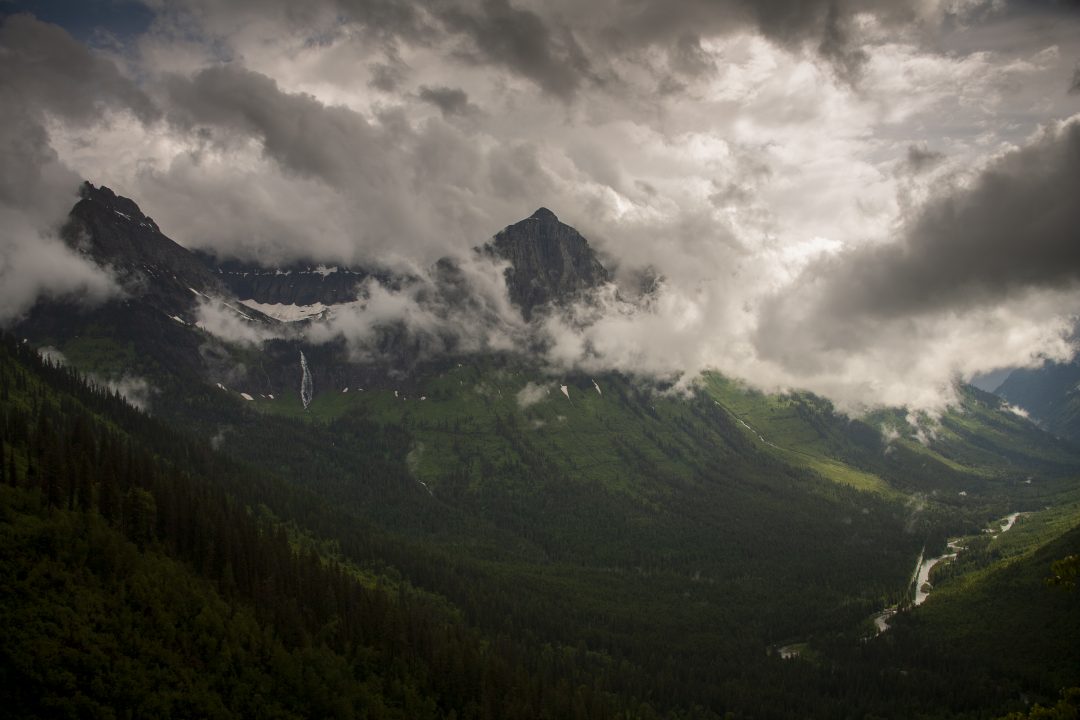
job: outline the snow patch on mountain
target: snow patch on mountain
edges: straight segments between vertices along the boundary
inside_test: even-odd
[[[247,307],[262,313],[281,322],[296,322],[315,318],[325,314],[330,307],[319,302],[309,305],[295,305],[262,303],[248,299],[239,301]]]

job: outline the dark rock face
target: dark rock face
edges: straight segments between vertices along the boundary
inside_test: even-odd
[[[500,232],[482,248],[483,252],[510,262],[511,267],[506,270],[505,277],[511,300],[520,307],[525,318],[530,319],[537,308],[549,303],[563,303],[573,300],[583,292],[609,282],[608,273],[586,241],[574,228],[564,224],[548,209],[540,208],[531,217],[509,226]]]
[[[187,250],[163,234],[153,220],[143,214],[137,204],[128,198],[118,196],[106,187],[96,188],[87,181],[80,189],[81,198],[72,209],[63,233],[66,241],[101,265],[111,266],[131,295],[164,302],[163,308],[173,312],[189,308],[194,297],[191,289],[204,293],[223,294],[224,286],[206,267]]]
[[[256,265],[233,260],[218,261],[211,256],[199,253],[199,257],[207,264],[238,299],[270,304],[301,305],[305,306],[320,303],[328,306],[357,300],[360,295],[360,285],[373,274],[362,268],[330,268],[305,264],[296,264],[280,268],[266,268]]]

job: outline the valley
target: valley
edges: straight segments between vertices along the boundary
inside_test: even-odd
[[[1052,554],[1066,555],[1077,539],[1080,450],[1009,411],[998,397],[961,385],[957,404],[938,417],[916,417],[894,408],[849,415],[807,392],[764,393],[712,371],[684,383],[608,370],[560,368],[517,350],[429,353],[431,339],[390,323],[371,337],[379,352],[363,358],[339,342],[312,343],[306,334],[369,297],[335,303],[338,272],[298,270],[305,304],[323,303],[317,317],[277,320],[265,302],[231,294],[226,273],[198,270],[185,259],[181,265],[138,271],[177,281],[157,286],[143,301],[121,300],[87,311],[43,303],[5,341],[5,451],[15,482],[5,496],[7,517],[32,534],[89,522],[100,542],[133,543],[140,562],[168,570],[171,584],[192,573],[215,601],[253,615],[286,653],[326,652],[339,691],[367,709],[377,696],[390,717],[510,717],[550,703],[549,717],[563,717],[584,702],[586,717],[766,717],[862,712],[894,717],[978,715],[1018,708],[1022,693],[1050,702],[1077,654],[1059,646],[1039,672],[1014,681],[994,658],[955,667],[952,661],[1026,601],[993,589],[1003,576],[1020,572],[1036,605]],[[401,613],[402,644],[371,645],[373,629],[345,637],[320,590],[293,588],[284,607],[237,576],[241,555],[215,558],[218,545],[240,553],[224,526],[185,531],[169,513],[190,513],[162,478],[217,494],[252,534],[277,544],[278,561],[328,567],[335,584],[345,576],[377,604]],[[97,428],[80,445],[97,468],[119,443],[144,459],[108,460],[125,466],[124,492],[157,509],[148,526],[109,511],[103,484],[84,491],[69,465],[48,466],[50,442],[71,458],[74,427],[49,440],[49,416]],[[97,233],[139,233],[147,259],[173,247],[132,207],[91,187],[80,211]],[[561,228],[551,238],[531,231],[518,242],[571,242],[573,263],[589,251],[581,236]],[[58,680],[19,665],[19,682],[58,700]],[[212,305],[256,340],[232,341],[206,315]],[[140,379],[147,417],[110,392]],[[590,262],[581,282],[568,285],[574,303],[604,276]],[[1054,623],[1074,623],[1070,604],[1058,598],[1044,602]],[[558,307],[560,289],[532,292],[535,313]],[[56,556],[74,585],[86,581],[79,558]],[[976,601],[985,625],[946,621]],[[409,667],[406,692],[389,678],[398,657]],[[268,286],[251,286],[256,293],[283,293],[285,270]],[[432,312],[451,293],[469,292],[435,284]],[[352,684],[361,657],[366,676],[363,701]],[[304,708],[309,690],[293,684],[288,701]],[[1044,628],[1028,628],[1037,647],[1048,641]],[[521,698],[516,678],[529,678],[530,700]],[[101,582],[128,582],[109,569]],[[7,612],[29,611],[9,596]],[[955,683],[969,683],[970,692],[945,691]],[[1003,516],[994,535],[980,531]]]

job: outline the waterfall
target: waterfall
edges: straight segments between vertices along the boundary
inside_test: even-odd
[[[302,372],[302,379],[301,383],[300,394],[304,409],[308,409],[313,397],[313,380],[304,354],[301,350],[300,355],[300,360]]]

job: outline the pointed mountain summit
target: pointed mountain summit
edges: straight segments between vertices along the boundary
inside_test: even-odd
[[[541,207],[529,217],[505,228],[482,248],[483,252],[509,262],[511,266],[506,270],[505,277],[511,300],[520,307],[525,318],[530,319],[537,308],[549,303],[564,303],[572,300],[583,292],[609,282],[609,275],[584,237],[574,228],[561,222],[551,210]]]
[[[136,281],[141,290],[156,293],[182,291],[180,295],[186,300],[191,296],[189,288],[203,292],[223,292],[223,286],[211,271],[190,252],[163,234],[155,222],[143,213],[135,202],[128,198],[116,195],[110,188],[85,182],[80,188],[80,199],[72,209],[63,233],[68,243],[77,249],[88,254],[99,264],[109,266],[120,272],[127,285]]]

